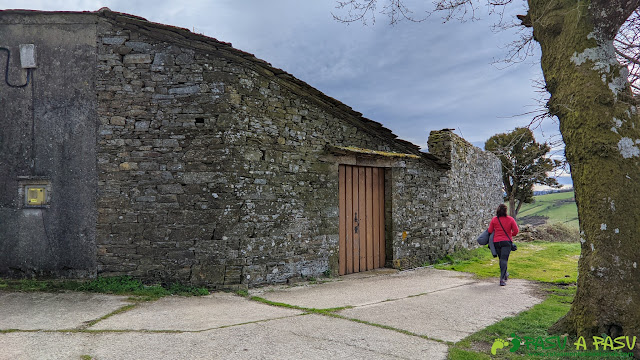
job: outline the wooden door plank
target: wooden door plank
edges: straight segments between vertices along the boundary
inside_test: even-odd
[[[379,224],[380,220],[380,213],[379,208],[380,204],[379,197],[379,168],[373,168],[372,172],[373,188],[373,192],[372,196],[373,200],[373,248],[374,252],[373,256],[374,264],[374,268],[378,268],[382,267],[380,264],[380,228]]]
[[[360,219],[361,215],[360,210],[360,172],[358,167],[354,166],[352,170],[353,174],[353,214],[352,212],[353,225],[352,229],[353,233],[353,272],[360,272],[360,260],[361,238],[362,233],[360,223]]]
[[[345,182],[346,176],[345,165],[339,165],[339,170],[338,174],[339,178],[339,194],[338,198],[339,212],[339,275],[343,275],[346,274],[346,204],[346,199]]]
[[[360,271],[365,271],[367,266],[366,255],[367,251],[366,250],[367,243],[366,241],[367,237],[366,218],[366,172],[364,167],[358,167],[358,183],[359,181],[358,192],[359,224],[358,224],[360,236],[359,237],[359,242],[360,246],[359,251],[360,267]]]
[[[368,166],[365,170],[366,174],[366,241],[367,245],[366,246],[366,254],[367,270],[370,270],[374,268],[374,253],[373,230],[373,183],[372,168]]]
[[[353,177],[352,166],[345,166],[345,238],[345,249],[346,265],[345,272],[346,274],[353,273],[353,237],[354,235],[353,230],[354,226],[353,217]]]

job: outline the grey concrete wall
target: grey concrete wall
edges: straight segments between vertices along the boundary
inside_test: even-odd
[[[0,46],[11,49],[10,82],[15,84],[24,82],[26,72],[20,68],[18,45],[23,43],[36,44],[37,67],[29,86],[20,89],[8,87],[4,81],[5,52],[0,52],[0,67],[2,71],[0,85],[0,276],[25,277],[35,276],[76,277],[90,277],[96,274],[95,239],[96,207],[96,95],[93,89],[96,55],[96,18],[92,15],[52,15],[28,13],[0,13]],[[19,182],[43,178],[51,183],[50,207],[28,209],[23,207],[24,200],[19,191]]]

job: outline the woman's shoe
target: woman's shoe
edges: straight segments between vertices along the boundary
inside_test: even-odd
[[[505,286],[506,285],[506,281],[504,280],[500,280],[500,286]]]

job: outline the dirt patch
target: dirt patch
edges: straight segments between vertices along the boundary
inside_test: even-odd
[[[518,222],[522,224],[523,225],[527,225],[538,226],[546,224],[548,218],[543,216],[526,216],[518,219]]]
[[[571,203],[575,203],[575,198],[572,198],[568,199],[564,199],[555,201],[554,204],[556,206],[560,206],[564,204]]]
[[[531,252],[535,252],[545,250],[545,247],[541,246],[534,245],[530,245],[526,250],[526,251]]]
[[[485,342],[481,341],[472,341],[470,345],[470,350],[481,353],[490,353],[492,347],[492,343]]]
[[[523,225],[520,228],[520,232],[515,239],[517,241],[521,241],[525,242],[538,240],[552,242],[575,242],[579,241],[579,232],[564,225],[556,223],[557,224],[549,224],[541,226],[533,226],[529,224]]]

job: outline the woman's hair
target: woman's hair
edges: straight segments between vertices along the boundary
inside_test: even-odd
[[[497,209],[496,213],[497,217],[506,217],[507,215],[507,209],[506,205],[502,204],[500,204]]]

